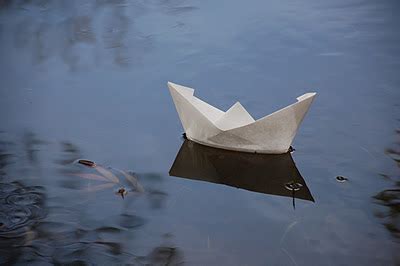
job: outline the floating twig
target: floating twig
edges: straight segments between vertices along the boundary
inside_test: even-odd
[[[80,159],[79,161],[78,159],[78,163],[82,164],[86,166],[92,167],[96,167],[96,163],[92,161],[84,159]]]

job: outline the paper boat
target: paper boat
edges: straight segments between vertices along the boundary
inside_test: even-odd
[[[171,168],[169,174],[173,176],[221,184],[256,192],[273,195],[296,198],[315,202],[312,195],[296,166],[290,153],[276,155],[247,153],[227,150],[204,146],[188,140],[185,140],[179,151]],[[296,184],[298,189],[291,189],[291,184]]]
[[[298,129],[314,98],[317,93],[307,93],[297,98],[297,102],[257,120],[254,119],[239,102],[235,103],[230,109],[224,112],[210,105],[194,96],[194,89],[169,82],[168,86],[183,127],[187,138],[193,141],[206,145],[218,148],[240,151],[273,154],[279,154],[286,153],[289,149]]]

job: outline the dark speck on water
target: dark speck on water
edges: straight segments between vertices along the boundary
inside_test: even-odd
[[[92,161],[86,160],[80,159],[82,160],[78,160],[78,163],[91,167],[95,167],[97,165]]]
[[[117,192],[117,194],[119,194],[124,200],[124,198],[127,193],[127,192],[124,188],[120,188]]]
[[[337,176],[336,179],[338,182],[343,182],[348,181],[348,178],[343,176]]]
[[[201,1],[188,0],[156,1],[28,1],[0,1],[0,265],[102,264],[106,265],[399,265],[400,215],[399,137],[400,63],[399,1],[351,0],[319,1],[312,0],[296,1],[261,0]],[[301,126],[289,152],[281,155],[245,154],[205,147],[181,138],[182,128],[167,87],[167,80],[195,88],[198,97],[226,111],[238,100],[257,119],[292,103],[305,92],[316,91],[318,95]],[[119,169],[133,169],[134,173]]]

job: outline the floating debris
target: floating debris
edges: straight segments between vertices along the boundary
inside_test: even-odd
[[[295,209],[296,205],[295,207],[295,192],[299,191],[303,185],[299,183],[297,183],[293,181],[285,184],[285,188],[290,191],[292,191],[292,200],[293,208]]]
[[[128,193],[125,188],[123,188],[123,187],[119,189],[116,194],[122,195],[121,196],[124,200],[124,196]]]
[[[343,176],[337,176],[336,179],[338,182],[344,182],[348,181],[348,178]]]
[[[302,186],[303,188],[303,185],[299,183],[291,182],[285,184],[285,188],[291,191],[299,191]]]
[[[80,159],[79,161],[78,159],[78,163],[82,164],[86,166],[92,167],[96,167],[96,163],[92,161],[84,159]]]
[[[97,174],[93,173],[68,173],[74,176],[78,176],[85,179],[101,181],[106,183],[101,183],[97,185],[88,187],[87,191],[97,191],[113,187],[117,186],[118,184],[120,188],[116,190],[115,194],[120,195],[123,199],[127,195],[128,191],[141,193],[145,192],[145,190],[138,180],[134,172],[130,171],[125,171],[114,168],[98,165],[92,161],[84,159],[80,159],[75,161],[75,163],[79,163],[94,169],[98,172]],[[118,175],[117,177],[116,172],[122,174],[124,178],[120,180]],[[122,188],[121,186],[126,186]]]
[[[134,191],[141,193],[145,192],[145,191],[143,187],[138,181],[138,180],[133,172],[126,172],[121,170],[117,170],[122,174],[123,174],[126,180],[129,181],[129,182],[132,187]]]

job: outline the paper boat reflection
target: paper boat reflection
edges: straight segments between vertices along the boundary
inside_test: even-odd
[[[315,202],[305,182],[297,168],[290,153],[276,155],[256,154],[239,152],[213,148],[202,145],[189,140],[185,140],[179,151],[169,172],[169,175],[184,178],[222,184],[247,190],[266,194],[297,198]],[[298,184],[298,189],[291,189],[290,184]]]
[[[298,129],[314,98],[317,93],[307,93],[297,98],[297,102],[257,120],[254,119],[239,102],[235,103],[228,111],[224,112],[195,97],[193,89],[169,82],[168,86],[183,127],[187,138],[196,142],[213,147],[246,152],[252,152],[272,154],[281,154],[287,152],[295,136]]]

